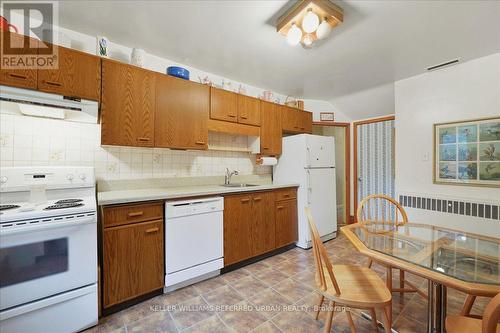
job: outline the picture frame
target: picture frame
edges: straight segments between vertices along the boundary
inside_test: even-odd
[[[334,122],[334,113],[332,112],[320,112],[320,121],[325,122]]]
[[[437,184],[500,187],[500,117],[493,117],[479,119],[433,124],[433,182]]]

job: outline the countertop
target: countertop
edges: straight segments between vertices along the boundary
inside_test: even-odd
[[[266,190],[270,190],[282,188],[297,187],[300,185],[296,183],[288,183],[278,184],[274,183],[245,187],[226,187],[219,185],[182,186],[172,187],[160,187],[139,189],[121,190],[114,190],[98,192],[97,197],[98,205],[107,205],[158,200],[166,200],[201,196],[218,195],[237,193],[252,192]]]

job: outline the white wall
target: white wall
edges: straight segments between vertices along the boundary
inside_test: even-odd
[[[433,184],[433,124],[495,116],[500,116],[500,53],[498,53],[461,64],[409,78],[395,83],[396,147],[396,194],[411,193],[433,197],[452,198],[491,203],[500,205],[500,188],[494,188]],[[465,217],[449,214],[409,209],[410,214],[420,222],[436,224],[468,231],[500,236],[500,222],[481,218]]]

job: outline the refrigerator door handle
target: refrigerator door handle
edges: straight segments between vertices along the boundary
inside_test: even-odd
[[[306,148],[307,156],[307,166],[308,168],[311,167],[311,156],[310,147],[308,147]]]
[[[311,177],[310,170],[307,170],[307,201],[309,206],[311,203],[310,199],[310,195],[312,191],[311,182],[310,175]]]

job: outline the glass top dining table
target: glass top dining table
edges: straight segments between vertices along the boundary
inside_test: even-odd
[[[400,259],[427,269],[439,272],[446,275],[466,282],[474,283],[500,285],[500,239],[494,238],[422,224],[409,223],[398,226],[385,223],[369,222],[360,224],[352,230],[359,240],[369,249]]]

